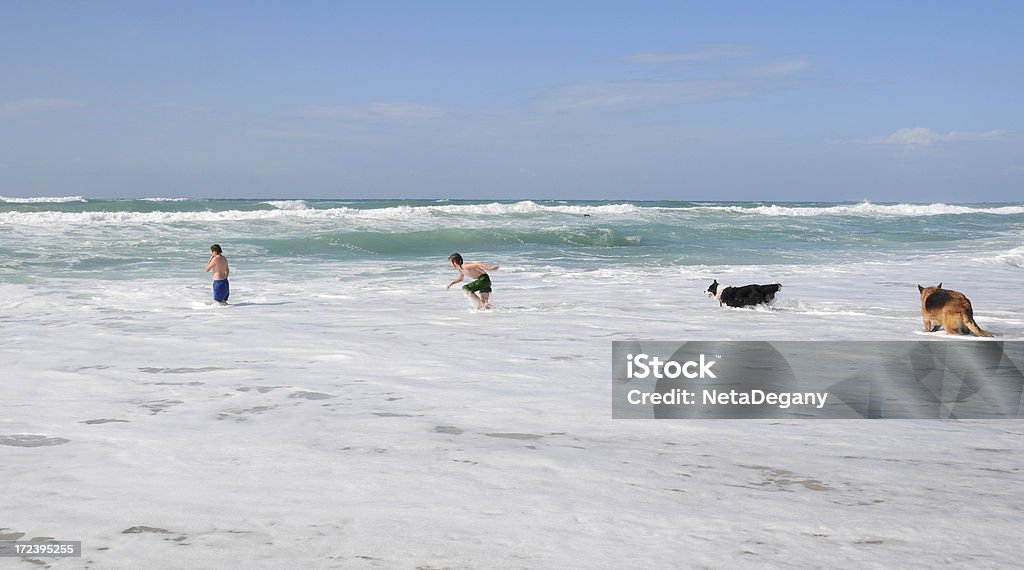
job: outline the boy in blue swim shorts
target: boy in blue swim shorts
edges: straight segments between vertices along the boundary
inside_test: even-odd
[[[210,249],[211,255],[205,268],[205,272],[213,272],[213,297],[215,301],[222,305],[226,305],[230,293],[229,288],[228,276],[230,271],[226,257],[222,253],[221,245],[213,244]]]
[[[474,300],[478,309],[491,309],[489,297],[492,290],[489,276],[485,270],[499,270],[499,265],[489,265],[479,262],[465,262],[460,253],[454,253],[449,256],[450,265],[459,271],[458,277],[446,286],[446,290],[462,280],[468,275],[473,281],[463,286],[467,295]]]

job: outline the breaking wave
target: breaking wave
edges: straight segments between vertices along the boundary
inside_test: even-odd
[[[975,214],[1008,215],[1024,214],[1024,205],[1014,205],[990,207],[951,205],[942,203],[930,204],[876,204],[869,202],[863,202],[855,205],[805,206],[781,206],[777,205],[757,206],[699,206],[703,209],[707,209],[745,214],[756,214],[768,216],[851,216],[874,217],[906,217]]]
[[[998,263],[1018,268],[1024,268],[1024,246],[1009,250],[1005,253],[996,255],[992,257],[985,257],[980,260]]]
[[[133,208],[130,201],[88,201],[79,196],[53,198],[0,198],[4,202],[19,204],[44,204],[48,202],[87,202],[87,205],[75,204],[55,205],[52,209],[36,205],[33,211],[0,211],[0,223],[15,225],[152,224],[239,222],[258,220],[291,220],[298,221],[337,220],[354,223],[471,224],[486,224],[495,219],[505,222],[534,220],[541,223],[563,223],[563,217],[579,218],[592,217],[596,221],[619,223],[639,220],[683,229],[708,220],[710,214],[720,214],[720,222],[728,224],[732,216],[775,218],[794,217],[862,217],[880,219],[892,219],[947,215],[1024,215],[1024,205],[877,204],[867,202],[856,204],[804,204],[771,205],[708,203],[539,203],[532,201],[455,204],[435,201],[377,207],[371,202],[360,203],[308,200],[229,201],[204,200],[195,207],[187,206],[187,199],[171,198],[149,198],[141,201],[150,206]],[[175,202],[174,206],[152,208],[155,202]]]
[[[404,205],[382,208],[355,208],[343,207],[319,209],[302,200],[260,202],[275,208],[271,210],[224,210],[135,212],[131,211],[74,211],[0,212],[0,223],[33,225],[66,224],[122,224],[129,223],[152,224],[165,224],[195,222],[229,222],[278,219],[394,221],[436,220],[438,216],[481,216],[536,215],[551,213],[585,215],[634,214],[646,209],[630,204],[614,204],[594,206],[572,205],[546,206],[530,201],[517,202],[512,204],[496,203],[473,205],[441,205],[411,206]]]
[[[308,210],[312,207],[305,200],[280,200],[278,201],[267,201],[262,203],[275,207],[280,210]]]
[[[31,204],[54,203],[83,202],[88,202],[85,198],[81,196],[49,197],[8,197],[0,196],[0,202],[16,204]]]

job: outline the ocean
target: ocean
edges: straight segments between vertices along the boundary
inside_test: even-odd
[[[55,567],[226,567],[622,567],[643,559],[645,566],[793,565],[836,567],[964,565],[1017,565],[1024,439],[1017,421],[655,421],[611,419],[610,344],[618,340],[915,340],[988,342],[922,331],[918,283],[962,290],[973,302],[976,322],[1002,340],[1024,340],[1024,204],[938,204],[582,201],[98,199],[0,197],[0,356],[5,397],[0,400],[0,480],[5,488],[0,535],[81,540],[86,557],[56,561]],[[468,260],[493,264],[493,311],[475,311],[456,286],[446,257],[457,250]],[[726,285],[781,282],[783,287],[771,308],[724,309],[703,293],[714,279]],[[214,305],[205,264],[212,243],[220,244],[231,265],[231,306]]]

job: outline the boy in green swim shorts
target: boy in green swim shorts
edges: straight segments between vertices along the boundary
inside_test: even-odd
[[[498,265],[489,265],[479,262],[465,262],[460,253],[454,253],[449,256],[450,265],[459,271],[458,277],[446,286],[446,290],[460,282],[468,275],[473,281],[463,286],[468,296],[474,300],[478,309],[491,309],[489,297],[492,290],[489,275],[485,272],[499,269]]]

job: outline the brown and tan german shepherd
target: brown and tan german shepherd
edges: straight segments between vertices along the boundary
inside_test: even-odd
[[[974,320],[971,302],[965,295],[957,291],[942,288],[942,282],[936,287],[926,287],[918,286],[921,297],[922,315],[925,332],[932,332],[942,326],[948,334],[967,334],[971,332],[980,337],[992,337],[993,335],[981,329]]]

